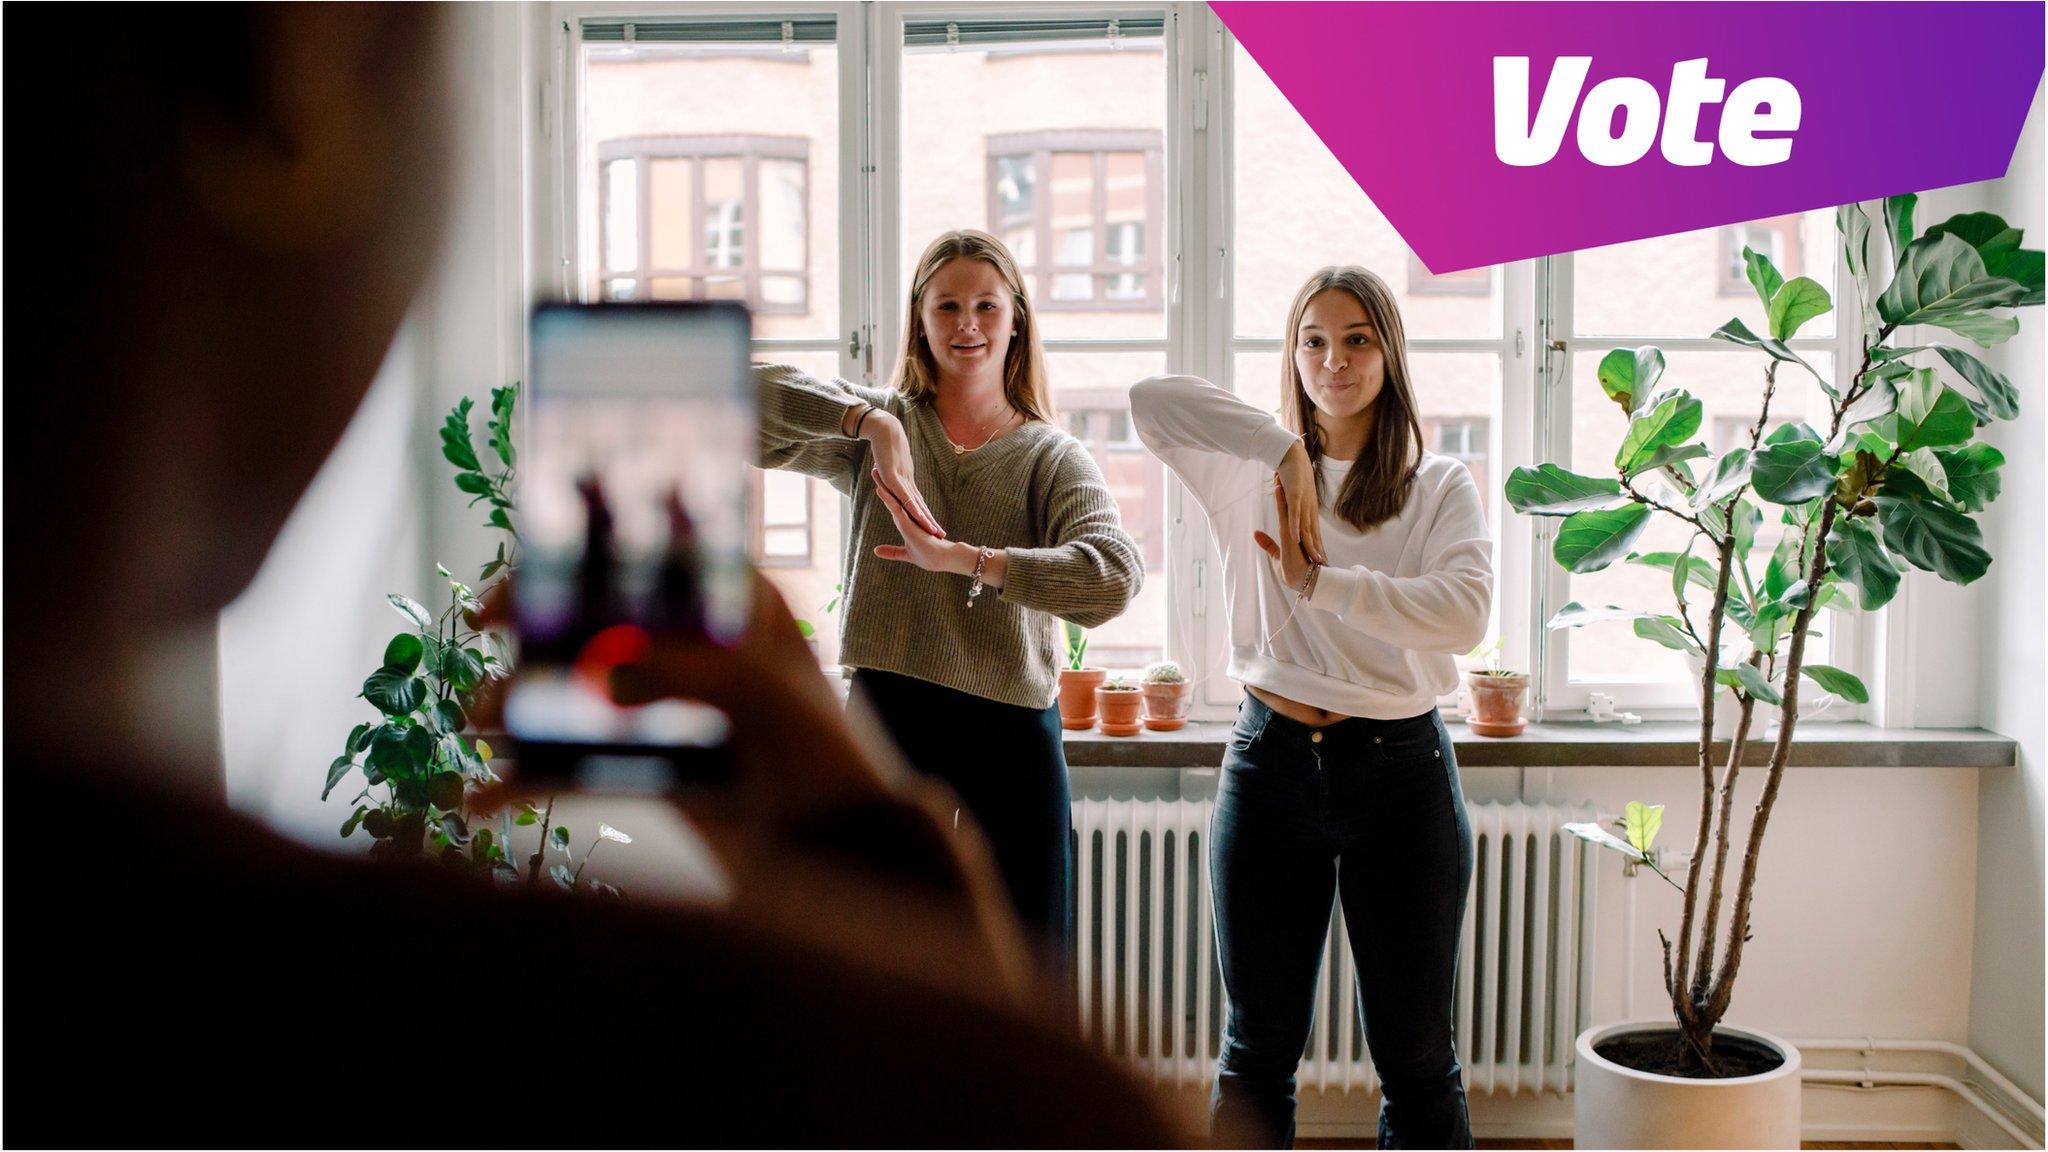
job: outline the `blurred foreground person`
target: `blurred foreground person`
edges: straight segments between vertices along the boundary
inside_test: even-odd
[[[607,903],[497,889],[436,870],[353,861],[305,850],[228,811],[221,798],[213,621],[256,572],[275,534],[358,404],[437,249],[448,144],[439,8],[392,5],[122,14],[120,34],[96,41],[86,83],[45,84],[9,109],[9,157],[46,166],[8,189],[14,273],[35,236],[53,238],[79,277],[9,275],[7,424],[15,436],[5,522],[7,891],[5,1144],[94,1146],[362,1144],[545,1145],[1164,1145],[1182,1137],[1122,1069],[1018,1009],[1031,1000],[1016,928],[977,841],[957,842],[932,814],[952,802],[889,780],[891,766],[854,737],[777,596],[761,581],[754,634],[737,652],[659,651],[621,686],[627,695],[699,694],[734,713],[740,836],[722,842],[737,894],[725,909]],[[67,15],[13,12],[14,46],[46,54],[72,32]],[[719,699],[718,685],[746,684],[748,699]]]

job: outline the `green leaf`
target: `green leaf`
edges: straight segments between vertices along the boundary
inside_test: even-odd
[[[1927,323],[1950,330],[1971,340],[1981,347],[1991,348],[2008,340],[2019,331],[2019,321],[2011,316],[1999,316],[1983,312],[1974,312],[1944,318],[1930,319]]]
[[[1710,338],[1758,349],[1783,362],[1795,364],[1803,368],[1825,387],[1832,389],[1832,384],[1780,340],[1769,338],[1757,337],[1740,319],[1732,319],[1710,334]]]
[[[1832,310],[1832,301],[1826,289],[1810,278],[1802,276],[1785,283],[1768,302],[1769,325],[1773,338],[1783,341],[1791,339],[1805,322]]]
[[[1588,608],[1574,601],[1569,603],[1548,621],[1546,627],[1550,629],[1578,627],[1594,623],[1617,620],[1634,620],[1650,614],[1644,612],[1610,605],[1599,608]]]
[[[341,837],[345,839],[351,836],[356,829],[362,824],[366,817],[372,810],[367,806],[357,806],[341,827],[340,832]]]
[[[1984,254],[1987,271],[1992,275],[2012,281],[2021,286],[2024,292],[2017,304],[2021,306],[2041,305],[2044,300],[2044,254],[2041,250],[2015,249],[1995,254]]]
[[[1903,451],[1961,443],[1970,440],[1976,429],[1975,415],[1961,394],[1941,383],[1931,369],[1919,369],[1900,383],[1895,439]]]
[[[1621,508],[1580,511],[1569,516],[1560,527],[1553,548],[1553,556],[1557,563],[1571,572],[1580,573],[1602,570],[1623,556],[1648,523],[1651,511],[1647,506],[1633,503]]]
[[[1602,847],[1618,851],[1633,860],[1639,860],[1643,858],[1641,851],[1593,822],[1571,822],[1563,825],[1563,830],[1581,839]]]
[[[1650,616],[1635,620],[1633,630],[1638,637],[1677,651],[1696,652],[1701,650],[1679,628],[1679,619],[1674,616]]]
[[[1857,677],[1836,667],[1822,664],[1807,664],[1802,669],[1802,674],[1811,679],[1825,691],[1833,695],[1857,704],[1867,703],[1869,699],[1867,688]]]
[[[1647,856],[1651,849],[1662,822],[1664,805],[1648,806],[1634,800],[1626,804],[1624,811],[1624,827],[1626,837],[1631,846]]]
[[[1773,428],[1763,437],[1762,444],[1767,446],[1805,441],[1820,445],[1822,439],[1817,431],[1803,422],[1781,424]]]
[[[1945,469],[1931,449],[1920,448],[1901,454],[1894,462],[1894,466],[1904,469],[1919,479],[1930,492],[1944,499],[1950,499],[1950,494]]]
[[[466,493],[482,496],[493,494],[494,488],[489,479],[481,474],[473,472],[465,472],[456,474],[455,483],[458,489]]]
[[[515,823],[520,826],[530,826],[540,822],[541,814],[529,804],[523,806],[515,818]]]
[[[807,640],[813,638],[816,634],[815,626],[805,619],[797,618],[795,623],[801,637]]]
[[[445,771],[434,775],[429,786],[429,799],[434,806],[445,811],[451,811],[459,809],[463,801],[465,780],[459,772]]]
[[[365,768],[374,768],[382,779],[404,782],[416,779],[419,774],[415,766],[415,759],[407,747],[407,742],[412,729],[399,729],[391,725],[386,725],[378,730],[370,749]]]
[[[412,676],[409,672],[385,667],[372,674],[364,683],[362,694],[374,706],[387,715],[398,716],[408,715],[417,709],[426,697],[427,689],[425,682]]]
[[[469,424],[469,416],[474,403],[465,396],[446,418],[440,431],[443,455],[458,470],[477,471],[481,466],[473,446]]]
[[[1845,432],[1858,426],[1889,416],[1896,411],[1898,400],[1897,387],[1890,377],[1872,375],[1867,378],[1867,389],[1852,402],[1844,412],[1842,426]]]
[[[1955,235],[1988,259],[1990,255],[2018,249],[2022,241],[2022,230],[2009,227],[2003,219],[1992,213],[1978,212],[1957,215],[1930,227],[1924,235],[1930,238],[1946,233]]]
[[[1750,449],[1737,447],[1717,458],[1711,469],[1695,490],[1691,498],[1692,507],[1697,508],[1716,502],[1736,492],[1750,482],[1752,470],[1752,457]]]
[[[604,839],[623,844],[630,844],[634,842],[631,836],[605,823],[600,822],[599,827],[599,836]]]
[[[1969,584],[1988,571],[1992,556],[1983,548],[1980,528],[1966,515],[1933,500],[1892,496],[1881,493],[1875,498],[1887,548],[1919,567],[1955,584]]]
[[[1838,520],[1826,544],[1826,553],[1830,566],[1847,583],[1858,589],[1860,607],[1865,611],[1871,611],[1889,602],[1897,592],[1901,576],[1900,570],[1886,550],[1868,519],[1859,516]]]
[[[401,633],[394,636],[388,644],[384,654],[384,669],[409,674],[418,667],[425,648],[420,637],[412,633]]]
[[[1635,349],[1616,348],[1607,353],[1598,366],[1597,377],[1603,391],[1626,411],[1633,412],[1642,400],[1650,395],[1650,391],[1665,368],[1665,357],[1661,350],[1653,346],[1643,346]]]
[[[557,885],[565,889],[573,889],[575,883],[572,871],[565,865],[558,864],[550,867],[549,874]]]
[[[437,729],[442,733],[451,734],[460,732],[466,722],[466,718],[460,705],[453,700],[440,700],[433,704],[432,711]]]
[[[508,470],[514,466],[516,459],[512,435],[512,421],[519,389],[518,383],[492,390],[492,416],[488,423],[491,433],[490,444]]]
[[[1895,326],[1919,323],[1939,323],[1990,308],[2017,305],[2026,290],[2012,281],[1990,275],[1977,251],[1951,233],[1915,242],[1907,250],[1893,281],[1877,301],[1881,317]]]
[[[1738,560],[1746,565],[1756,534],[1762,523],[1762,513],[1746,499],[1737,500],[1731,526],[1735,552]]]
[[[1753,489],[1761,499],[1778,504],[1797,504],[1818,497],[1833,488],[1840,461],[1827,453],[1820,443],[1799,439],[1772,444],[1759,450],[1754,457],[1752,472]]]
[[[1756,252],[1746,245],[1742,251],[1746,277],[1755,289],[1763,306],[1768,311],[1784,282],[1782,275],[1767,256]]]
[[[355,766],[353,755],[338,756],[331,762],[326,775],[326,783],[320,796],[323,803],[334,788]]]
[[[567,855],[570,851],[571,840],[569,829],[565,826],[555,826],[552,830],[549,837],[551,846]]]
[[[1690,583],[1709,591],[1714,590],[1717,574],[1712,564],[1705,559],[1685,553],[1663,551],[1643,554],[1632,554],[1627,557],[1628,562],[1657,568],[1674,573],[1682,566]]]
[[[515,530],[504,508],[494,508],[486,522],[487,527],[499,529],[508,532],[514,532]]]
[[[1973,443],[1955,448],[1934,450],[1934,455],[1940,463],[1948,485],[1948,495],[1966,511],[1975,513],[1982,510],[1998,497],[2000,490],[1998,470],[2005,462],[2003,455],[1992,445],[1981,443]]]
[[[345,743],[345,754],[352,756],[358,753],[368,744],[373,726],[365,723],[356,725],[351,731]]]
[[[1686,461],[1707,456],[1711,453],[1705,445],[1696,442],[1687,444],[1666,445],[1657,449],[1627,474],[1631,479],[1636,476],[1680,464]]]
[[[1870,221],[1859,203],[1839,205],[1836,215],[1836,226],[1843,239],[1844,254],[1852,275],[1859,280],[1868,275],[1868,239],[1870,232]]]
[[[1544,463],[1535,468],[1517,467],[1512,471],[1504,487],[1504,494],[1513,510],[1528,515],[1563,516],[1589,509],[1613,507],[1622,498],[1618,480],[1583,476],[1566,470],[1552,463]]]
[[[2001,421],[2015,418],[2019,411],[2017,391],[2007,378],[1976,357],[1962,350],[1938,344],[1934,349],[1951,368],[1978,393],[1979,401],[1970,405],[1980,418],[1987,416]]]
[[[1890,242],[1895,263],[1902,262],[1913,240],[1914,233],[1913,218],[1918,195],[1909,193],[1886,198],[1883,209],[1887,235]]]
[[[1765,600],[1779,601],[1799,577],[1799,554],[1803,532],[1788,532],[1780,538],[1767,565],[1758,591]]]
[[[1783,704],[1782,697],[1760,670],[1754,666],[1745,662],[1733,666],[1739,684],[1754,699],[1773,705]]]
[[[399,594],[390,594],[386,597],[398,611],[414,623],[419,629],[432,631],[434,625],[433,616],[417,601]]]
[[[1631,421],[1615,460],[1617,469],[1629,474],[1642,467],[1660,447],[1682,443],[1698,431],[1703,417],[1703,407],[1700,401],[1682,390],[1674,390],[1650,399]]]

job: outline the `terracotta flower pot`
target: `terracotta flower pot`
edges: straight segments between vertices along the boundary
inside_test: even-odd
[[[1139,734],[1142,727],[1140,717],[1143,695],[1136,686],[1111,687],[1103,686],[1095,689],[1095,699],[1099,715],[1098,728],[1104,735],[1127,736]]]
[[[1474,734],[1493,737],[1507,737],[1519,735],[1524,731],[1525,723],[1521,713],[1528,686],[1528,675],[1517,673],[1499,675],[1471,672],[1466,679],[1472,705],[1472,712],[1466,723]]]
[[[1107,670],[1090,668],[1081,670],[1062,669],[1059,674],[1059,704],[1063,730],[1086,730],[1094,727],[1096,718],[1096,689],[1106,678]]]
[[[1162,731],[1177,730],[1185,726],[1192,701],[1192,683],[1184,680],[1175,682],[1146,682],[1142,688],[1144,707],[1144,726],[1148,729]]]

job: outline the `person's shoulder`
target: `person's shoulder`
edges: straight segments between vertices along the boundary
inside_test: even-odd
[[[878,387],[835,377],[818,376],[796,365],[783,362],[753,362],[750,368],[758,382],[828,389],[848,393],[901,417],[909,406],[909,402],[894,388]]]
[[[1484,508],[1484,498],[1468,466],[1457,458],[1425,450],[1416,466],[1413,497],[1426,507],[1439,508],[1467,493]]]

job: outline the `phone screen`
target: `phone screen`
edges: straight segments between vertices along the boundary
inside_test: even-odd
[[[673,777],[683,751],[719,749],[728,731],[724,715],[702,703],[674,699],[630,708],[611,702],[609,672],[654,642],[732,645],[742,636],[749,613],[746,470],[756,439],[755,394],[748,368],[750,321],[744,306],[721,302],[641,304],[542,305],[532,314],[529,425],[519,501],[523,550],[514,603],[520,662],[506,700],[506,725],[519,741],[521,773],[570,774],[601,784],[651,772]],[[691,774],[702,774],[721,758],[695,755]]]

